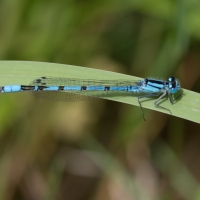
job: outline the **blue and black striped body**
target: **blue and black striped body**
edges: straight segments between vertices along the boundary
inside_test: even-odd
[[[180,85],[178,81],[175,77],[171,77],[166,81],[154,79],[143,79],[137,82],[133,81],[121,80],[88,80],[72,79],[52,77],[42,77],[35,80],[28,85],[12,85],[4,86],[0,87],[0,93],[17,92],[30,91],[36,96],[49,99],[65,101],[71,101],[84,100],[93,97],[106,98],[106,96],[114,96],[118,93],[124,95],[127,93],[134,93],[143,94],[142,96],[138,96],[138,101],[142,110],[140,99],[146,97],[152,97],[156,96],[161,95],[154,103],[156,107],[164,108],[157,105],[158,101],[162,98],[167,94],[168,94],[171,104],[174,101],[171,95],[175,93],[180,89]]]
[[[125,92],[142,93],[162,93],[163,90],[167,90],[171,93],[173,93],[177,92],[180,88],[180,86],[178,82],[175,77],[173,82],[153,79],[142,79],[142,80],[135,83],[136,82],[126,81],[115,81],[117,80],[109,81],[104,80],[102,81],[86,80],[82,80],[80,81],[76,79],[65,79],[66,83],[70,84],[71,82],[71,85],[49,85],[49,79],[53,79],[54,83],[59,84],[59,79],[61,80],[64,78],[54,78],[42,77],[42,78],[34,80],[30,85],[12,85],[4,86],[0,87],[0,92],[11,92],[34,91],[87,91],[121,91]],[[84,83],[84,85],[77,85],[81,83]]]
[[[35,92],[44,91],[69,91],[73,92],[78,91],[115,91],[134,92],[141,92],[138,87],[132,86],[94,86],[35,86],[17,85],[10,85],[1,87],[0,92],[3,93],[17,92],[30,91],[37,91]]]

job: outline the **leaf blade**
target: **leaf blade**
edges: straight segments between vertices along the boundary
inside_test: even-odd
[[[0,61],[0,86],[6,85],[19,84],[27,85],[36,78],[44,76],[63,77],[69,78],[90,79],[106,79],[114,80],[119,79],[132,80],[134,81],[140,79],[140,78],[112,72],[82,67],[69,65],[49,63],[40,62],[22,61]],[[171,110],[173,116],[179,117],[185,119],[195,122],[200,123],[200,94],[187,90],[183,89],[184,96],[178,102],[173,105],[166,99],[161,105]],[[138,101],[136,96],[132,96],[128,95],[128,96],[119,97],[115,97],[107,98],[111,100],[138,106]],[[155,99],[148,100],[142,101],[142,107],[146,108],[169,114],[171,114],[166,111],[161,109],[155,108],[154,103]]]

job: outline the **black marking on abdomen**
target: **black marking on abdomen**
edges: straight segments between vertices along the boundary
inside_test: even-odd
[[[25,91],[28,90],[34,90],[35,88],[35,86],[29,86],[21,85],[21,90]]]
[[[87,90],[87,86],[81,86],[81,90]]]
[[[64,90],[64,86],[59,86],[58,90]]]
[[[107,85],[104,89],[105,91],[110,90],[110,87],[108,86]]]
[[[49,87],[44,86],[38,86],[38,90],[44,90],[44,89]]]

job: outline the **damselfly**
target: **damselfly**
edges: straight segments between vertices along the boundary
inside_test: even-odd
[[[177,98],[173,98],[173,94],[180,90],[180,85],[178,80],[174,77],[170,77],[167,81],[150,78],[146,78],[139,81],[119,80],[105,80],[73,79],[69,78],[49,77],[41,77],[31,82],[30,85],[7,85],[0,87],[0,93],[28,91],[32,92],[35,96],[49,99],[53,100],[66,101],[75,101],[86,100],[95,97],[101,98],[105,98],[112,97],[118,95],[123,95],[137,93],[138,102],[140,106],[142,113],[144,121],[144,112],[141,103],[141,98],[152,98],[156,96],[160,96],[155,100],[154,104],[157,108],[164,109],[171,113],[172,112],[168,109],[159,105],[159,101],[167,94],[172,105]]]

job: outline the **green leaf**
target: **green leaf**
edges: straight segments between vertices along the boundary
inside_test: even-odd
[[[138,80],[141,78],[112,72],[94,69],[88,68],[69,65],[48,63],[39,62],[21,61],[0,61],[0,84],[1,86],[5,85],[20,84],[26,85],[35,79],[42,76],[64,77],[68,78],[91,79],[111,79],[109,80],[115,79]],[[187,90],[183,89],[184,96],[178,101],[173,106],[166,98],[160,105],[171,110],[173,116],[175,116],[195,122],[200,123],[200,94]],[[134,96],[114,97],[108,99],[129,104],[139,106],[138,103],[137,96],[133,95]],[[142,103],[142,107],[165,113],[170,114],[168,111],[154,107],[154,103],[155,99],[145,99]]]

